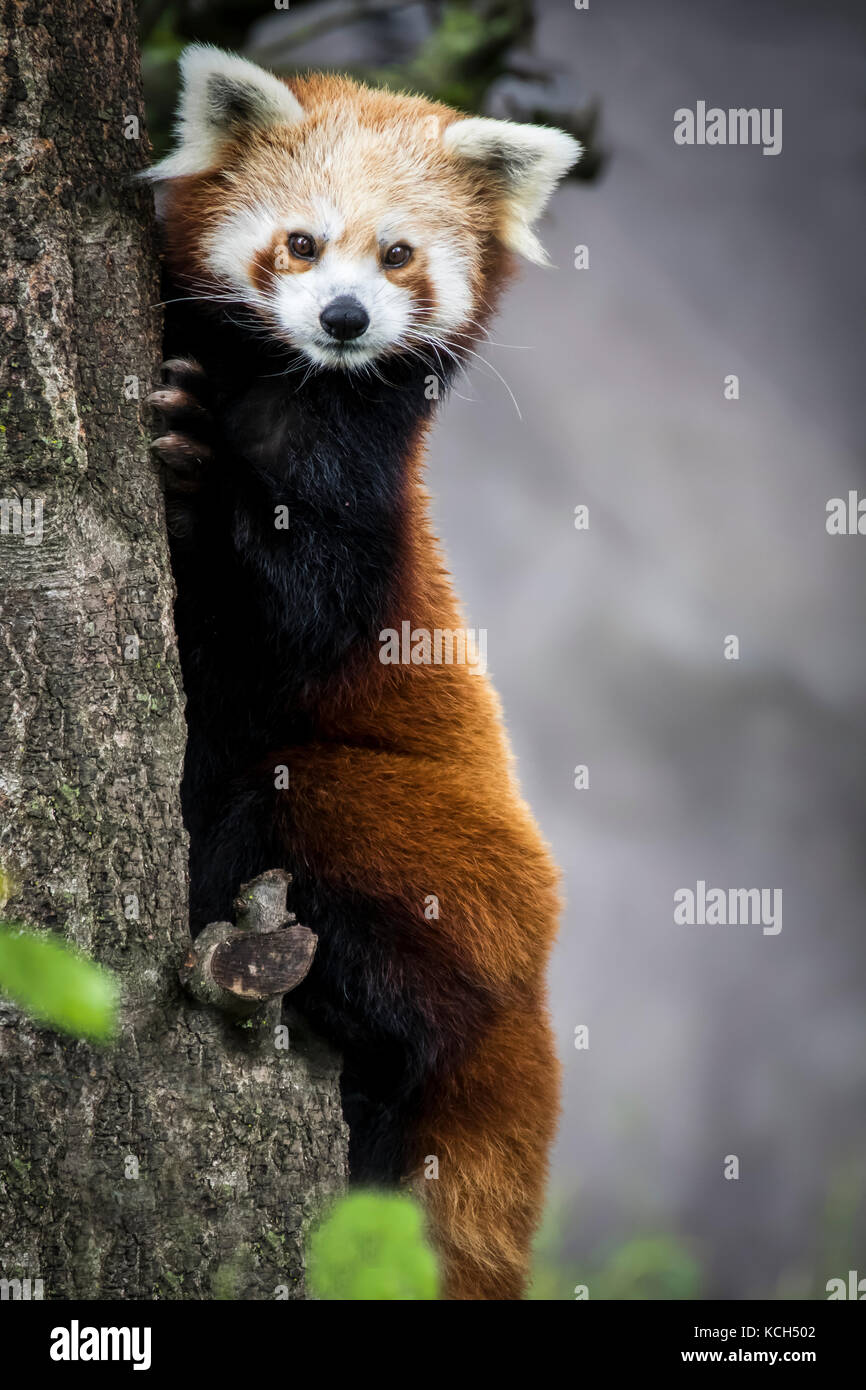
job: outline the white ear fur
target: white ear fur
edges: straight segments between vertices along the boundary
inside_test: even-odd
[[[549,264],[548,258],[531,227],[542,211],[559,180],[581,157],[583,148],[575,138],[557,129],[483,117],[472,117],[453,122],[444,130],[443,141],[445,148],[455,155],[486,167],[501,180],[504,190],[503,223],[500,232],[504,245],[539,265]]]
[[[216,166],[222,149],[228,139],[245,129],[297,123],[303,119],[302,107],[287,85],[272,74],[236,55],[206,44],[196,44],[186,48],[180,58],[181,92],[175,129],[176,150],[145,173],[145,177],[156,180],[204,172]]]

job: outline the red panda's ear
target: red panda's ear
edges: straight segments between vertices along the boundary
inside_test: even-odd
[[[560,179],[581,158],[582,146],[575,138],[557,129],[482,117],[472,117],[455,121],[444,130],[443,144],[451,154],[489,170],[502,190],[502,212],[501,239],[508,248],[539,264],[548,264],[548,258],[532,228]]]
[[[176,150],[147,172],[146,177],[155,180],[204,172],[217,166],[224,146],[247,130],[297,123],[304,119],[302,107],[289,87],[277,77],[243,58],[208,45],[190,45],[180,57],[181,91],[175,128]]]

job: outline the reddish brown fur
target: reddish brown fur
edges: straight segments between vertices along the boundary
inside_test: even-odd
[[[516,785],[496,697],[486,679],[463,666],[384,666],[377,659],[334,690],[329,706],[321,709],[318,740],[292,751],[292,816],[308,865],[328,880],[371,898],[398,898],[415,917],[435,974],[463,971],[497,1003],[496,1023],[472,1041],[459,1068],[431,1087],[413,1143],[411,1179],[426,1202],[434,1239],[444,1261],[446,1297],[461,1299],[519,1299],[528,1277],[531,1239],[542,1209],[548,1153],[558,1114],[559,1068],[547,1015],[545,976],[559,911],[556,870]],[[394,596],[394,627],[404,620],[428,630],[460,627],[460,614],[431,529],[420,480],[420,440],[408,477],[406,548],[401,586]],[[423,916],[423,896],[429,891],[440,899],[440,920],[431,922]],[[439,1159],[439,1180],[423,1178],[425,1160],[432,1154]]]

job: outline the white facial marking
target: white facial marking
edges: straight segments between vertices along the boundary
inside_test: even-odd
[[[324,197],[318,196],[312,200],[314,227],[318,230],[319,240],[335,241],[346,231],[345,221],[336,206]]]
[[[204,238],[203,246],[207,267],[229,291],[267,316],[287,342],[320,366],[360,367],[395,350],[424,350],[441,343],[440,335],[468,327],[472,310],[469,258],[453,237],[429,240],[408,215],[397,212],[382,219],[376,230],[377,252],[355,253],[340,248],[339,239],[346,233],[348,220],[330,199],[320,196],[293,211],[255,203],[232,213]],[[264,284],[252,283],[251,267],[263,250],[275,245],[284,259],[289,257],[288,238],[293,231],[311,236],[318,247],[318,260],[303,269],[287,274],[287,265],[275,262],[273,274]],[[405,244],[424,257],[430,297],[418,301],[412,290],[387,274],[379,254],[394,244]],[[339,344],[324,328],[319,317],[328,304],[342,296],[352,297],[365,309],[370,323],[360,337]]]
[[[326,246],[319,261],[305,273],[284,276],[275,289],[274,309],[279,322],[293,342],[313,361],[321,365],[359,366],[382,355],[398,341],[412,319],[412,302],[409,292],[387,280],[375,255],[351,256],[332,246]],[[346,295],[358,301],[369,315],[369,326],[361,337],[341,345],[330,337],[320,322],[320,314],[333,300]]]
[[[472,306],[468,261],[454,245],[433,241],[427,248],[427,257],[431,281],[435,288],[435,307],[433,322],[437,327],[452,331],[466,326],[471,316]]]
[[[283,219],[266,205],[255,205],[240,210],[232,214],[203,239],[204,259],[209,269],[230,287],[260,306],[263,297],[249,281],[249,267],[255,255],[272,242],[273,237],[283,228]]]
[[[394,244],[406,244],[413,247],[421,243],[423,234],[420,229],[413,226],[409,216],[401,213],[393,213],[381,222],[378,228],[377,235],[378,241],[381,246],[387,247]]]

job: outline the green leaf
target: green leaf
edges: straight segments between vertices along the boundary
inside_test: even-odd
[[[33,1018],[64,1032],[98,1041],[108,1041],[116,1031],[119,989],[114,976],[75,949],[51,935],[16,926],[0,926],[0,991]]]
[[[423,1210],[409,1196],[359,1191],[338,1201],[311,1237],[308,1250],[309,1286],[316,1299],[335,1301],[360,1300],[385,1301],[436,1300],[439,1281],[436,1258],[425,1238]]]

